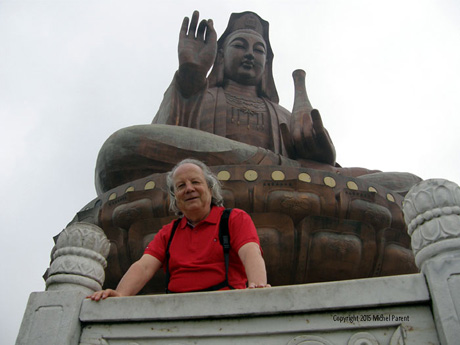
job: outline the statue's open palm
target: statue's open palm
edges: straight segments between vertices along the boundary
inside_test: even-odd
[[[191,22],[188,17],[184,18],[180,32],[178,51],[179,57],[179,66],[191,65],[198,69],[202,73],[206,74],[213,65],[217,51],[217,36],[213,26],[213,22],[211,19],[207,20],[202,20],[198,26],[199,14],[198,10],[193,12]]]

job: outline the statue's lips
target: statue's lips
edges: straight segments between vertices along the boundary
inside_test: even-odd
[[[243,61],[241,65],[242,65],[242,67],[246,69],[250,69],[254,67],[254,62],[250,61]]]

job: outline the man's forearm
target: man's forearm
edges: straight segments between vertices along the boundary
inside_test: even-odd
[[[137,294],[146,284],[154,275],[161,266],[161,262],[153,256],[147,255],[145,254],[143,257],[132,265],[125,274],[117,286],[116,290],[120,295],[125,296],[132,296]]]
[[[247,243],[240,249],[239,254],[245,268],[246,273],[248,281],[248,287],[252,288],[257,287],[263,287],[267,286],[267,276],[266,272],[265,263],[260,251],[259,247],[257,243]]]

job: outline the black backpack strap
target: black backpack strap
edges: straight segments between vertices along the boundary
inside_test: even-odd
[[[229,261],[230,245],[230,237],[228,224],[230,215],[232,209],[228,208],[224,210],[224,211],[221,217],[219,229],[219,240],[223,248],[225,265],[225,280],[222,287],[228,286],[230,289],[234,289],[228,282]]]
[[[172,228],[168,243],[166,248],[165,257],[165,292],[168,293],[170,292],[168,288],[169,286],[170,276],[169,265],[170,253],[169,249],[176,230],[182,218],[178,218],[180,219],[175,220]]]

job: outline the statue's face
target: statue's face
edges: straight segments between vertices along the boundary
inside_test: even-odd
[[[229,36],[223,50],[224,62],[224,68],[225,78],[229,79],[244,85],[257,85],[261,80],[265,68],[266,60],[266,54],[267,50],[265,42],[262,37],[254,33],[241,31]]]

